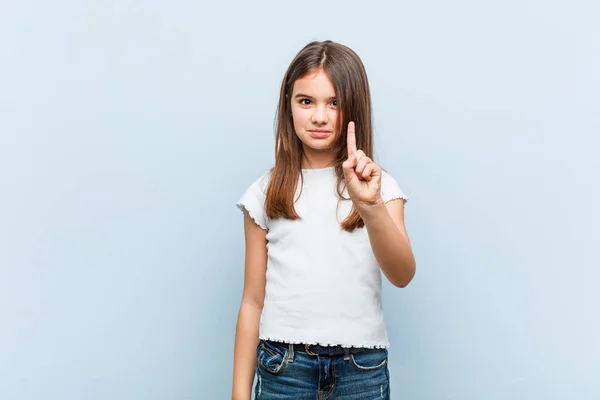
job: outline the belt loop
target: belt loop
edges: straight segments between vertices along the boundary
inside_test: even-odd
[[[294,348],[294,344],[290,343],[289,342],[288,351],[288,361],[289,363],[293,363],[294,361],[294,355],[295,357]]]
[[[348,348],[344,348],[344,359],[345,361],[349,360],[350,356],[349,358],[349,350]]]

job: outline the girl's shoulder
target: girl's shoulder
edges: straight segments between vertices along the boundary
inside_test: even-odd
[[[246,210],[255,222],[262,228],[266,230],[268,229],[268,219],[265,214],[264,205],[265,205],[266,193],[271,175],[271,170],[268,170],[253,181],[246,189],[235,205],[241,210]]]
[[[404,192],[397,180],[388,172],[382,169],[381,186],[381,196],[385,203],[390,201],[398,199],[402,199],[406,202],[408,200],[408,196]]]
[[[252,190],[256,192],[262,192],[266,196],[266,191],[272,175],[272,168],[266,171],[252,181],[250,185],[248,186],[247,190]]]

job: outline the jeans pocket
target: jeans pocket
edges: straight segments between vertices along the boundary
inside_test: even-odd
[[[373,371],[381,369],[387,365],[388,357],[388,353],[386,349],[380,349],[376,350],[367,350],[354,354],[350,354],[350,359],[352,366],[356,369],[360,371]]]
[[[287,362],[288,354],[288,350],[261,340],[257,348],[257,364],[266,371],[275,374],[280,373],[284,368]]]

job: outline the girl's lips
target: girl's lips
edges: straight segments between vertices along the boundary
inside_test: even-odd
[[[329,136],[332,132],[331,131],[319,130],[309,130],[309,135],[314,138],[325,138]]]

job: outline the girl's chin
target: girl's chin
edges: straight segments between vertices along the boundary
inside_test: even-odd
[[[322,143],[321,144],[317,143],[304,143],[304,148],[307,150],[321,152],[330,152],[332,149],[330,144]]]

